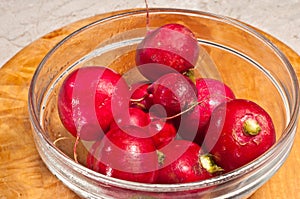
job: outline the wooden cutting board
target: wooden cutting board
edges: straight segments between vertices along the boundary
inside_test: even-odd
[[[60,182],[46,167],[40,158],[34,144],[27,108],[27,98],[29,85],[35,70],[42,59],[49,50],[57,43],[66,36],[78,28],[114,13],[106,13],[78,21],[62,28],[54,31],[33,42],[18,53],[0,69],[0,199],[23,198],[58,198],[62,199],[79,198],[75,194]],[[261,188],[250,198],[255,199],[276,199],[287,198],[295,199],[300,198],[300,169],[298,169],[300,162],[300,130],[298,130],[293,148],[290,155],[285,163],[275,175]],[[292,50],[287,46],[268,34],[261,32],[266,36],[276,45],[277,45],[288,58],[295,70],[299,78],[300,75],[300,57]]]

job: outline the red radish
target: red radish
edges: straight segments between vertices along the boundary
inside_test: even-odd
[[[163,106],[168,116],[173,116],[180,113],[194,105],[197,101],[197,91],[193,82],[188,78],[181,74],[177,73],[171,73],[164,75],[154,82],[152,84],[147,91],[153,95],[153,103]],[[157,113],[159,116],[161,110],[153,110],[153,113]]]
[[[151,139],[145,131],[143,131],[139,128],[130,127],[125,131],[118,128],[113,128],[105,135],[101,141],[97,141],[92,147],[92,148],[88,154],[87,161],[87,167],[102,174],[120,179],[131,181],[147,183],[154,183],[157,177],[158,161],[156,149]]]
[[[95,140],[100,139],[109,128],[109,126],[113,118],[111,107],[111,99],[114,94],[116,89],[128,91],[128,86],[121,76],[108,68],[99,66],[91,66],[77,69],[70,74],[68,76],[63,83],[59,92],[58,99],[58,108],[60,119],[67,130],[74,136],[84,140]]]
[[[196,81],[196,86],[198,93],[197,97],[199,105],[195,107],[192,111],[187,114],[182,115],[181,120],[180,126],[182,130],[180,130],[180,134],[182,138],[189,140],[193,140],[201,145],[204,138],[204,134],[205,128],[210,118],[212,112],[218,105],[222,103],[236,98],[232,90],[224,83],[220,81],[215,79],[205,78],[197,78]]]
[[[129,117],[126,115],[122,115],[115,117],[110,126],[110,128],[118,127],[122,129],[124,127],[133,126],[140,127],[144,127],[150,124],[150,119],[149,114],[145,113],[145,112],[138,108],[129,107]]]
[[[138,82],[130,86],[130,93],[132,93],[130,99],[130,106],[139,108],[147,112],[148,112],[153,103],[152,94],[151,94],[147,92],[148,88],[151,84],[152,83],[146,82]]]
[[[157,149],[159,149],[165,146],[170,143],[170,142],[176,138],[177,132],[174,126],[171,122],[166,121],[166,122],[160,119],[155,119],[150,123],[149,128],[149,133]]]
[[[141,73],[147,78],[152,81],[154,81],[164,74],[175,71],[183,73],[193,68],[197,61],[199,53],[199,48],[197,40],[191,30],[189,30],[186,26],[179,24],[166,24],[148,33],[140,44],[138,45],[136,53],[136,64],[139,66],[145,65],[145,67],[138,67]],[[165,67],[158,67],[160,66],[167,66]]]
[[[222,171],[222,169],[216,165],[208,154],[204,154],[202,150],[199,145],[190,141],[184,140],[174,140],[168,145],[160,150],[160,162],[161,166],[158,172],[158,183],[166,184],[181,183],[185,183],[198,181],[207,179],[213,177],[215,173]]]
[[[268,150],[276,141],[276,136],[273,123],[271,118],[265,110],[257,104],[251,101],[242,99],[234,99],[220,105],[213,111],[204,142],[205,148],[213,154],[218,165],[219,165],[227,172],[238,168],[250,162]]]

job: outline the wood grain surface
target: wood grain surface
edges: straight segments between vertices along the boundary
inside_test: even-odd
[[[0,69],[0,199],[23,198],[59,198],[63,199],[78,198],[74,193],[65,186],[53,175],[50,172],[40,158],[34,144],[27,108],[27,98],[29,85],[35,70],[42,59],[49,50],[57,43],[66,36],[75,30],[84,25],[112,14],[112,13],[99,15],[76,22],[50,33],[35,41],[23,49],[18,53]],[[300,187],[298,186],[300,181],[300,169],[298,169],[300,164],[300,132],[298,130],[293,148],[286,162],[274,176],[254,194],[249,198],[256,199],[263,199],[288,198],[295,199],[300,198]],[[268,34],[264,33],[274,44],[276,44],[288,58],[295,70],[299,78],[300,75],[300,57],[292,50],[287,46]]]

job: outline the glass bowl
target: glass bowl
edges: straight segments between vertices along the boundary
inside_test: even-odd
[[[80,196],[86,198],[213,198],[247,198],[273,176],[285,161],[292,147],[295,135],[299,108],[299,94],[298,81],[292,66],[284,55],[266,38],[250,27],[233,19],[204,12],[178,9],[157,9],[149,9],[150,15],[150,29],[169,23],[181,23],[190,28],[197,38],[198,42],[202,49],[197,66],[201,66],[200,72],[202,76],[211,77],[220,79],[232,88],[237,98],[245,98],[256,102],[270,114],[274,122],[277,136],[276,144],[260,157],[248,164],[236,170],[204,181],[181,184],[150,184],[133,182],[112,178],[93,171],[85,167],[85,157],[88,151],[81,142],[78,146],[78,163],[74,162],[72,150],[75,140],[64,128],[59,118],[57,107],[57,96],[59,88],[66,77],[71,71],[84,66],[96,65],[107,66],[120,73],[125,74],[135,67],[135,49],[146,33],[146,10],[128,11],[102,19],[82,27],[65,38],[50,51],[39,65],[32,80],[29,92],[29,110],[36,146],[41,157],[51,172],[60,179],[63,183]],[[130,81],[130,77],[126,79]]]

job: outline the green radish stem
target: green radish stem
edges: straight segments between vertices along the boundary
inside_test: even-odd
[[[193,69],[191,69],[185,72],[184,73],[183,75],[187,76],[194,84],[196,83],[196,79],[195,74]]]
[[[204,155],[200,155],[199,160],[203,168],[205,168],[208,172],[212,174],[214,173],[223,171],[224,170],[213,161],[213,156],[210,154],[202,154]]]
[[[259,134],[259,133],[261,130],[261,128],[258,122],[257,121],[257,120],[250,118],[251,119],[247,119],[243,124],[243,127],[244,131],[247,135],[251,135],[255,136],[255,135]]]
[[[159,165],[162,166],[164,164],[165,156],[162,152],[157,150],[156,153],[157,151],[158,161]]]

